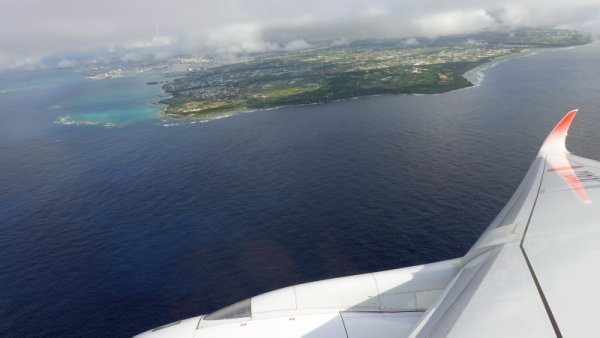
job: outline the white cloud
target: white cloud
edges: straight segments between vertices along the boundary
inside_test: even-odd
[[[481,46],[486,44],[486,42],[482,41],[480,41],[472,39],[467,39],[464,43],[464,44],[474,46]]]
[[[72,59],[63,59],[57,63],[56,67],[59,68],[70,68],[74,67],[78,65],[78,62]]]
[[[283,48],[292,40],[328,39],[344,41],[359,38],[403,38],[468,33],[496,25],[527,26],[565,26],[600,31],[600,0],[571,0],[567,2],[540,0],[452,0],[393,1],[389,0],[220,0],[147,0],[143,1],[101,0],[74,1],[70,0],[27,0],[11,1],[5,0],[0,11],[0,45],[4,53],[0,55],[0,70],[21,65],[27,67],[40,63],[39,59],[48,56],[99,50],[122,54],[128,58],[136,56],[128,53],[154,58],[181,52],[251,53]]]
[[[264,41],[262,35],[262,29],[258,24],[248,23],[239,23],[215,28],[208,31],[204,38],[205,42],[204,47],[214,50],[218,53],[228,54],[249,53],[254,53],[278,49],[278,44]]]
[[[497,23],[484,9],[475,9],[477,10],[457,11],[449,11],[426,16],[415,20],[416,25],[423,36],[434,37],[444,35],[469,33],[491,27]]]
[[[171,45],[173,43],[173,39],[171,37],[162,35],[164,36],[154,36],[149,40],[142,40],[134,41],[125,45],[126,48],[138,49],[147,48],[163,47]]]
[[[288,42],[284,46],[284,50],[289,51],[295,51],[305,49],[312,47],[311,45],[304,40],[300,39],[299,39]]]
[[[144,60],[146,57],[144,54],[135,52],[131,51],[133,52],[128,52],[124,54],[120,57],[121,60],[127,62],[136,62]]]
[[[390,14],[389,9],[385,7],[381,6],[371,6],[367,8],[363,11],[364,12],[359,13],[362,17],[370,19],[379,18],[387,16]]]
[[[572,24],[568,24],[564,25],[565,27],[572,28],[580,29],[586,31],[592,32],[596,32],[596,33],[600,32],[600,13],[598,13],[598,15],[593,19],[587,20],[580,22]]]
[[[36,57],[32,56],[33,57],[27,57],[18,59],[14,61],[13,62],[11,68],[13,69],[17,69],[30,70],[47,68],[47,66],[42,60],[40,57]]]
[[[419,41],[415,38],[413,37],[405,39],[402,43],[403,45],[413,47],[413,46],[417,46],[419,45]]]
[[[335,46],[339,46],[346,45],[350,43],[350,40],[347,38],[341,38],[336,40],[331,43]]]
[[[160,50],[152,55],[155,60],[164,60],[172,57],[176,55],[170,50]]]
[[[514,26],[523,25],[527,20],[527,8],[520,5],[506,5],[503,9],[499,14],[499,19],[502,24],[511,25],[516,25]]]
[[[6,52],[0,50],[0,70],[14,69],[31,70],[45,68],[48,66],[43,62],[41,57],[20,57],[16,55]]]

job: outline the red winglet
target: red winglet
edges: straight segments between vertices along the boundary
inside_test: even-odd
[[[565,143],[569,128],[579,109],[575,109],[566,114],[566,115],[554,128],[550,134],[549,134],[541,148],[539,155],[546,155],[552,153],[568,153]]]

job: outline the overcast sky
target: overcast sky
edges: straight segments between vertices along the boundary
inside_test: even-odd
[[[182,52],[206,52],[229,53],[254,52],[276,49],[298,49],[308,46],[307,41],[324,38],[333,39],[433,36],[472,32],[501,25],[516,26],[565,26],[600,33],[600,0],[574,0],[566,1],[544,0],[495,0],[487,1],[465,0],[310,0],[297,1],[277,0],[12,0],[0,0],[0,69],[36,67],[41,65],[52,66],[48,58],[64,57],[63,64],[69,64],[69,55],[96,50],[117,53],[124,58],[134,59],[144,55],[159,58]]]

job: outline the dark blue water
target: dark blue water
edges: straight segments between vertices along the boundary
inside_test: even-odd
[[[21,83],[20,89],[0,92],[0,330],[0,336],[127,336],[174,320],[201,314],[268,290],[307,281],[430,262],[463,255],[515,190],[546,134],[567,110],[582,108],[570,134],[568,147],[575,153],[600,159],[600,44],[546,53],[505,61],[487,70],[480,86],[441,95],[421,96],[382,96],[321,105],[284,108],[239,115],[207,123],[162,127],[153,119],[112,128],[53,124],[63,113],[55,105],[72,99],[79,80],[63,70],[1,75],[1,84]]]

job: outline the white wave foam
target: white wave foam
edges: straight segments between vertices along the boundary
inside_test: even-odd
[[[71,117],[72,116],[67,115],[66,116],[62,116],[57,118],[57,119],[53,122],[57,124],[68,125],[95,126],[106,127],[108,128],[117,127],[117,124],[114,122],[101,122],[85,120],[76,120]]]

